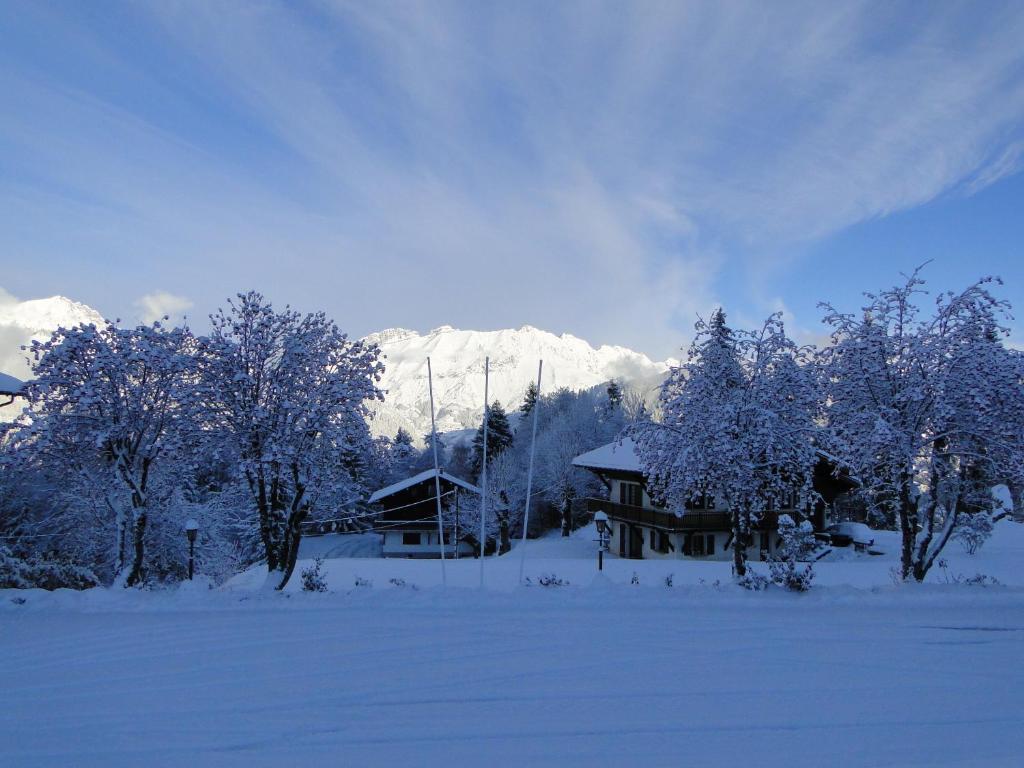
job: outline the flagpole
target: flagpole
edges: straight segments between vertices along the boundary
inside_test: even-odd
[[[525,560],[525,548],[527,536],[532,485],[535,445],[540,404],[541,378],[543,361],[541,360],[538,366],[536,397],[533,407],[533,421],[528,469],[528,476],[522,535],[520,547],[521,551],[519,579],[519,584],[523,583]]]
[[[438,459],[437,440],[432,379],[431,362],[429,356],[427,360],[428,370],[428,387],[430,400],[431,418],[431,429],[435,475],[435,488],[441,565],[442,577],[442,585],[446,587],[446,576],[445,553],[441,500],[440,471]]]
[[[480,536],[479,540],[480,552],[480,587],[484,587],[484,565],[486,534],[485,528],[488,493],[487,468],[488,442],[488,433],[489,357],[485,357],[485,377],[482,464],[482,494],[480,508]]]

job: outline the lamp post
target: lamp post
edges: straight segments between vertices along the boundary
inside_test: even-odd
[[[597,529],[599,537],[598,541],[599,545],[598,556],[598,567],[599,571],[603,571],[603,554],[608,546],[608,537],[609,527],[607,514],[603,511],[599,511],[594,514],[594,519]]]
[[[188,519],[185,524],[185,530],[189,544],[189,553],[188,576],[189,580],[193,580],[194,570],[194,547],[199,527],[198,522],[194,519]]]

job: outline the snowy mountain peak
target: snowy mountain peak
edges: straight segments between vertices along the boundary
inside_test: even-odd
[[[0,306],[0,325],[11,325],[37,332],[46,332],[51,333],[59,327],[70,327],[83,323],[99,323],[103,321],[102,315],[86,305],[63,296],[58,295],[52,297],[12,303]]]
[[[386,392],[386,401],[378,406],[372,427],[375,434],[394,435],[400,426],[419,439],[430,429],[430,419],[426,359],[430,356],[434,379],[434,397],[439,431],[449,431],[475,427],[483,413],[484,359],[490,357],[489,399],[501,401],[510,411],[519,407],[529,383],[536,380],[538,363],[543,358],[542,393],[548,393],[563,387],[575,390],[587,389],[614,378],[635,389],[649,391],[662,381],[672,361],[654,362],[645,355],[623,347],[604,345],[596,349],[584,340],[567,333],[559,335],[527,325],[518,328],[489,331],[462,330],[445,325],[424,335],[404,329],[390,329],[365,337],[381,345],[386,367],[382,385]]]
[[[35,340],[46,341],[58,327],[73,327],[83,323],[103,323],[103,316],[87,305],[59,295],[48,298],[0,303],[0,370],[22,379],[31,378],[31,372],[24,352],[19,348]]]

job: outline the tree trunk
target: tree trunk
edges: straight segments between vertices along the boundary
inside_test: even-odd
[[[913,573],[913,554],[916,541],[918,520],[916,503],[910,498],[910,477],[904,472],[900,477],[899,506],[899,517],[902,537],[901,548],[901,578],[905,581],[910,578]]]
[[[291,509],[284,532],[284,538],[279,566],[282,573],[282,579],[276,588],[279,592],[284,589],[292,575],[296,564],[299,545],[301,538],[301,525],[307,516],[310,509],[304,503],[305,488],[298,480],[298,471],[293,466],[293,473],[295,480],[296,491],[291,503]]]
[[[743,578],[746,574],[746,549],[748,534],[747,527],[744,523],[744,517],[742,511],[736,510],[732,513],[733,563],[733,573],[736,578]]]
[[[511,547],[510,540],[510,532],[507,518],[503,518],[500,520],[499,531],[500,549],[499,554],[504,554],[510,551]]]
[[[561,514],[561,534],[564,538],[570,536],[572,528],[571,506],[573,497],[571,492],[568,492],[563,498]]]
[[[144,558],[144,537],[147,520],[147,511],[143,508],[134,511],[133,515],[132,536],[132,557],[130,569],[125,582],[125,587],[131,587],[140,583],[142,579],[142,573]]]

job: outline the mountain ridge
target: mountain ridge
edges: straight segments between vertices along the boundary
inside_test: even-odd
[[[646,392],[660,384],[676,360],[654,361],[643,354],[622,346],[605,344],[595,347],[571,333],[556,334],[525,324],[519,327],[485,331],[463,330],[445,324],[424,333],[405,328],[389,328],[366,335],[362,340],[379,345],[385,358],[385,372],[380,386],[387,392],[385,402],[374,404],[373,434],[393,436],[400,427],[406,429],[418,443],[430,429],[430,404],[427,386],[426,358],[431,357],[438,431],[447,432],[477,427],[483,412],[485,358],[490,357],[490,401],[500,400],[509,411],[518,408],[531,381],[536,381],[538,362],[544,360],[541,388],[544,395],[564,386],[577,392],[616,379],[626,387]],[[0,304],[0,372],[26,381],[32,374],[20,346],[47,339],[57,328],[104,321],[101,314],[86,305],[62,296]]]

